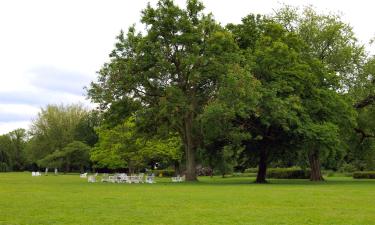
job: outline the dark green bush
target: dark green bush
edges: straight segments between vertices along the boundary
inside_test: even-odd
[[[375,171],[357,171],[359,172],[354,172],[353,174],[353,178],[356,179],[375,179]]]
[[[8,165],[6,163],[2,162],[0,162],[0,172],[7,172],[8,170]]]
[[[249,168],[245,169],[244,173],[257,173],[258,169],[259,168]]]
[[[345,163],[340,167],[339,171],[343,173],[352,173],[356,171],[356,169],[354,165]]]
[[[267,170],[267,178],[284,179],[308,179],[310,176],[310,170],[302,170],[301,168],[293,167],[291,168],[271,168]]]
[[[160,176],[161,173],[163,177],[170,177],[175,176],[175,170],[171,169],[163,169],[161,170],[152,170],[152,174],[153,172],[155,176]]]
[[[282,179],[309,179],[310,177],[310,170],[304,170],[298,167],[292,167],[288,168],[268,168],[267,171],[267,178]],[[247,173],[256,174],[258,170],[257,168],[247,168],[244,173]]]
[[[233,173],[232,176],[235,177],[256,177],[257,174],[255,173]]]

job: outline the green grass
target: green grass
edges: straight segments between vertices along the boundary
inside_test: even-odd
[[[200,183],[170,183],[168,178],[159,179],[157,184],[130,184],[88,183],[77,175],[70,175],[31,177],[31,173],[0,173],[0,225],[27,224],[75,224],[82,225],[101,224],[176,224],[180,225],[187,224],[195,225],[204,224],[345,224],[375,224],[375,180],[355,180],[345,177],[330,177],[327,182],[315,184],[305,180],[271,180],[270,184],[253,184],[253,178],[240,177],[226,178],[200,178]]]

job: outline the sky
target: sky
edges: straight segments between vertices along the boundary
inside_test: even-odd
[[[41,108],[49,104],[67,104],[79,102],[89,107],[94,107],[86,98],[83,87],[88,86],[90,82],[96,79],[96,73],[108,59],[108,55],[113,48],[116,37],[121,29],[125,30],[133,24],[140,24],[140,13],[149,1],[153,5],[157,2],[153,0],[79,0],[2,0],[0,4],[0,134],[6,133],[17,128],[28,128],[37,115]],[[368,0],[347,1],[337,0],[229,0],[203,0],[206,7],[205,12],[212,12],[216,20],[224,25],[228,23],[239,23],[243,17],[250,13],[270,14],[284,4],[301,7],[311,5],[319,12],[327,13],[331,12],[341,14],[344,21],[352,25],[358,38],[363,44],[367,44],[371,38],[375,37],[375,28],[372,24],[375,20],[375,2]],[[368,45],[368,51],[375,54],[375,47]],[[184,0],[176,0],[181,7],[185,4]]]

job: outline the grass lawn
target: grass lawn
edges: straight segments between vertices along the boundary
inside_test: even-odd
[[[171,183],[168,178],[158,179],[156,184],[130,184],[90,183],[76,175],[70,175],[31,177],[31,173],[0,173],[0,225],[27,224],[66,224],[89,225],[96,224],[100,225],[109,224],[189,224],[193,225],[206,224],[336,224],[375,224],[375,180],[354,180],[350,178],[328,178],[327,182],[315,184],[305,180],[271,180],[270,184],[253,184],[253,178],[205,178],[200,178],[200,183]]]

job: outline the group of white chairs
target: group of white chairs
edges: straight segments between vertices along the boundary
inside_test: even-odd
[[[87,178],[88,182],[90,183],[94,183],[96,182],[96,178],[98,175],[98,173],[95,173],[95,175],[89,175],[89,177],[87,172],[85,173],[80,174],[80,178]]]
[[[144,173],[136,174],[129,175],[129,176],[125,173],[120,173],[118,174],[111,175],[105,174],[104,173],[101,180],[102,182],[121,183],[155,183],[155,176],[153,175],[154,174],[145,176],[145,174]]]
[[[32,175],[33,176],[41,176],[41,173],[39,171],[35,172],[33,170]]]
[[[178,175],[175,177],[170,178],[172,179],[172,182],[184,182],[185,180],[185,175],[183,176]]]

